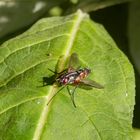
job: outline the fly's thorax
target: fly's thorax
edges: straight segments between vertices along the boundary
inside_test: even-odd
[[[69,78],[68,84],[73,84],[75,80],[76,75],[71,75]]]
[[[64,77],[67,78],[67,84],[73,84],[76,78],[79,74],[78,75],[77,71],[72,71],[74,72],[66,73],[68,74]]]
[[[70,72],[60,76],[56,79],[57,82],[62,85],[73,84],[74,82],[74,81],[79,74],[78,75],[77,71],[73,71],[75,72]]]
[[[56,80],[60,85],[66,85],[68,81],[68,77],[67,79],[65,75],[63,75],[59,76]]]

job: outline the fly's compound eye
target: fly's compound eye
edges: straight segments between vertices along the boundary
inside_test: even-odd
[[[91,74],[91,70],[89,69],[85,69],[85,73],[88,75],[90,72]]]

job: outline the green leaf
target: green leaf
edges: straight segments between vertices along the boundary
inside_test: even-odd
[[[102,26],[90,20],[87,14],[86,14],[79,11],[74,14],[64,17],[60,17],[46,18],[39,21],[30,29],[21,35],[4,43],[0,48],[0,137],[4,140],[55,140],[94,140],[92,139],[99,140],[121,140],[132,139],[132,121],[134,102],[134,75],[132,66],[126,57],[116,46],[114,42]],[[92,70],[92,74],[88,77],[105,86],[104,89],[96,89],[88,90],[77,88],[75,94],[75,100],[77,108],[73,106],[66,88],[60,91],[53,99],[51,103],[47,105],[49,100],[59,89],[56,84],[41,87],[43,84],[43,77],[50,77],[54,74],[47,69],[61,71],[66,67],[70,54],[77,52],[82,66],[86,66]]]
[[[140,130],[138,129],[134,129],[133,138],[133,140],[139,140],[140,138]]]

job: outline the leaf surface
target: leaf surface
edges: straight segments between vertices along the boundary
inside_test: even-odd
[[[94,140],[106,140],[110,139],[115,140],[122,140],[131,139],[132,129],[132,118],[134,102],[134,77],[133,68],[126,57],[116,46],[114,42],[102,26],[90,20],[87,14],[86,14],[79,11],[74,14],[64,17],[60,17],[46,18],[39,21],[30,29],[21,35],[4,43],[0,48],[0,137],[4,140],[55,140]],[[90,68],[92,72],[89,76],[89,78],[103,85],[105,89],[97,89],[87,90],[78,88],[75,93],[75,100],[77,108],[73,106],[66,88],[65,88],[58,93],[49,105],[47,105],[49,100],[59,89],[55,84],[42,87],[43,83],[43,77],[51,77],[53,74],[48,68],[52,70],[61,71],[66,67],[69,57],[73,53],[77,53],[81,62],[81,66]]]
[[[140,130],[135,128],[134,131],[133,136],[133,140],[139,140],[140,138]]]

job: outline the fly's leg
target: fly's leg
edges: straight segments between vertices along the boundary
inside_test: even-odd
[[[75,91],[78,86],[77,84],[72,91],[71,93],[68,85],[67,88],[67,89],[70,96],[73,104],[76,109],[75,99],[74,101],[74,95]]]
[[[67,69],[65,69],[62,71],[58,73],[48,68],[48,70],[54,73],[55,74],[61,74],[67,71]]]
[[[48,101],[47,105],[49,105],[49,104],[56,95],[66,86],[64,86],[58,90]]]
[[[58,73],[48,68],[48,70],[55,74],[59,74]]]

